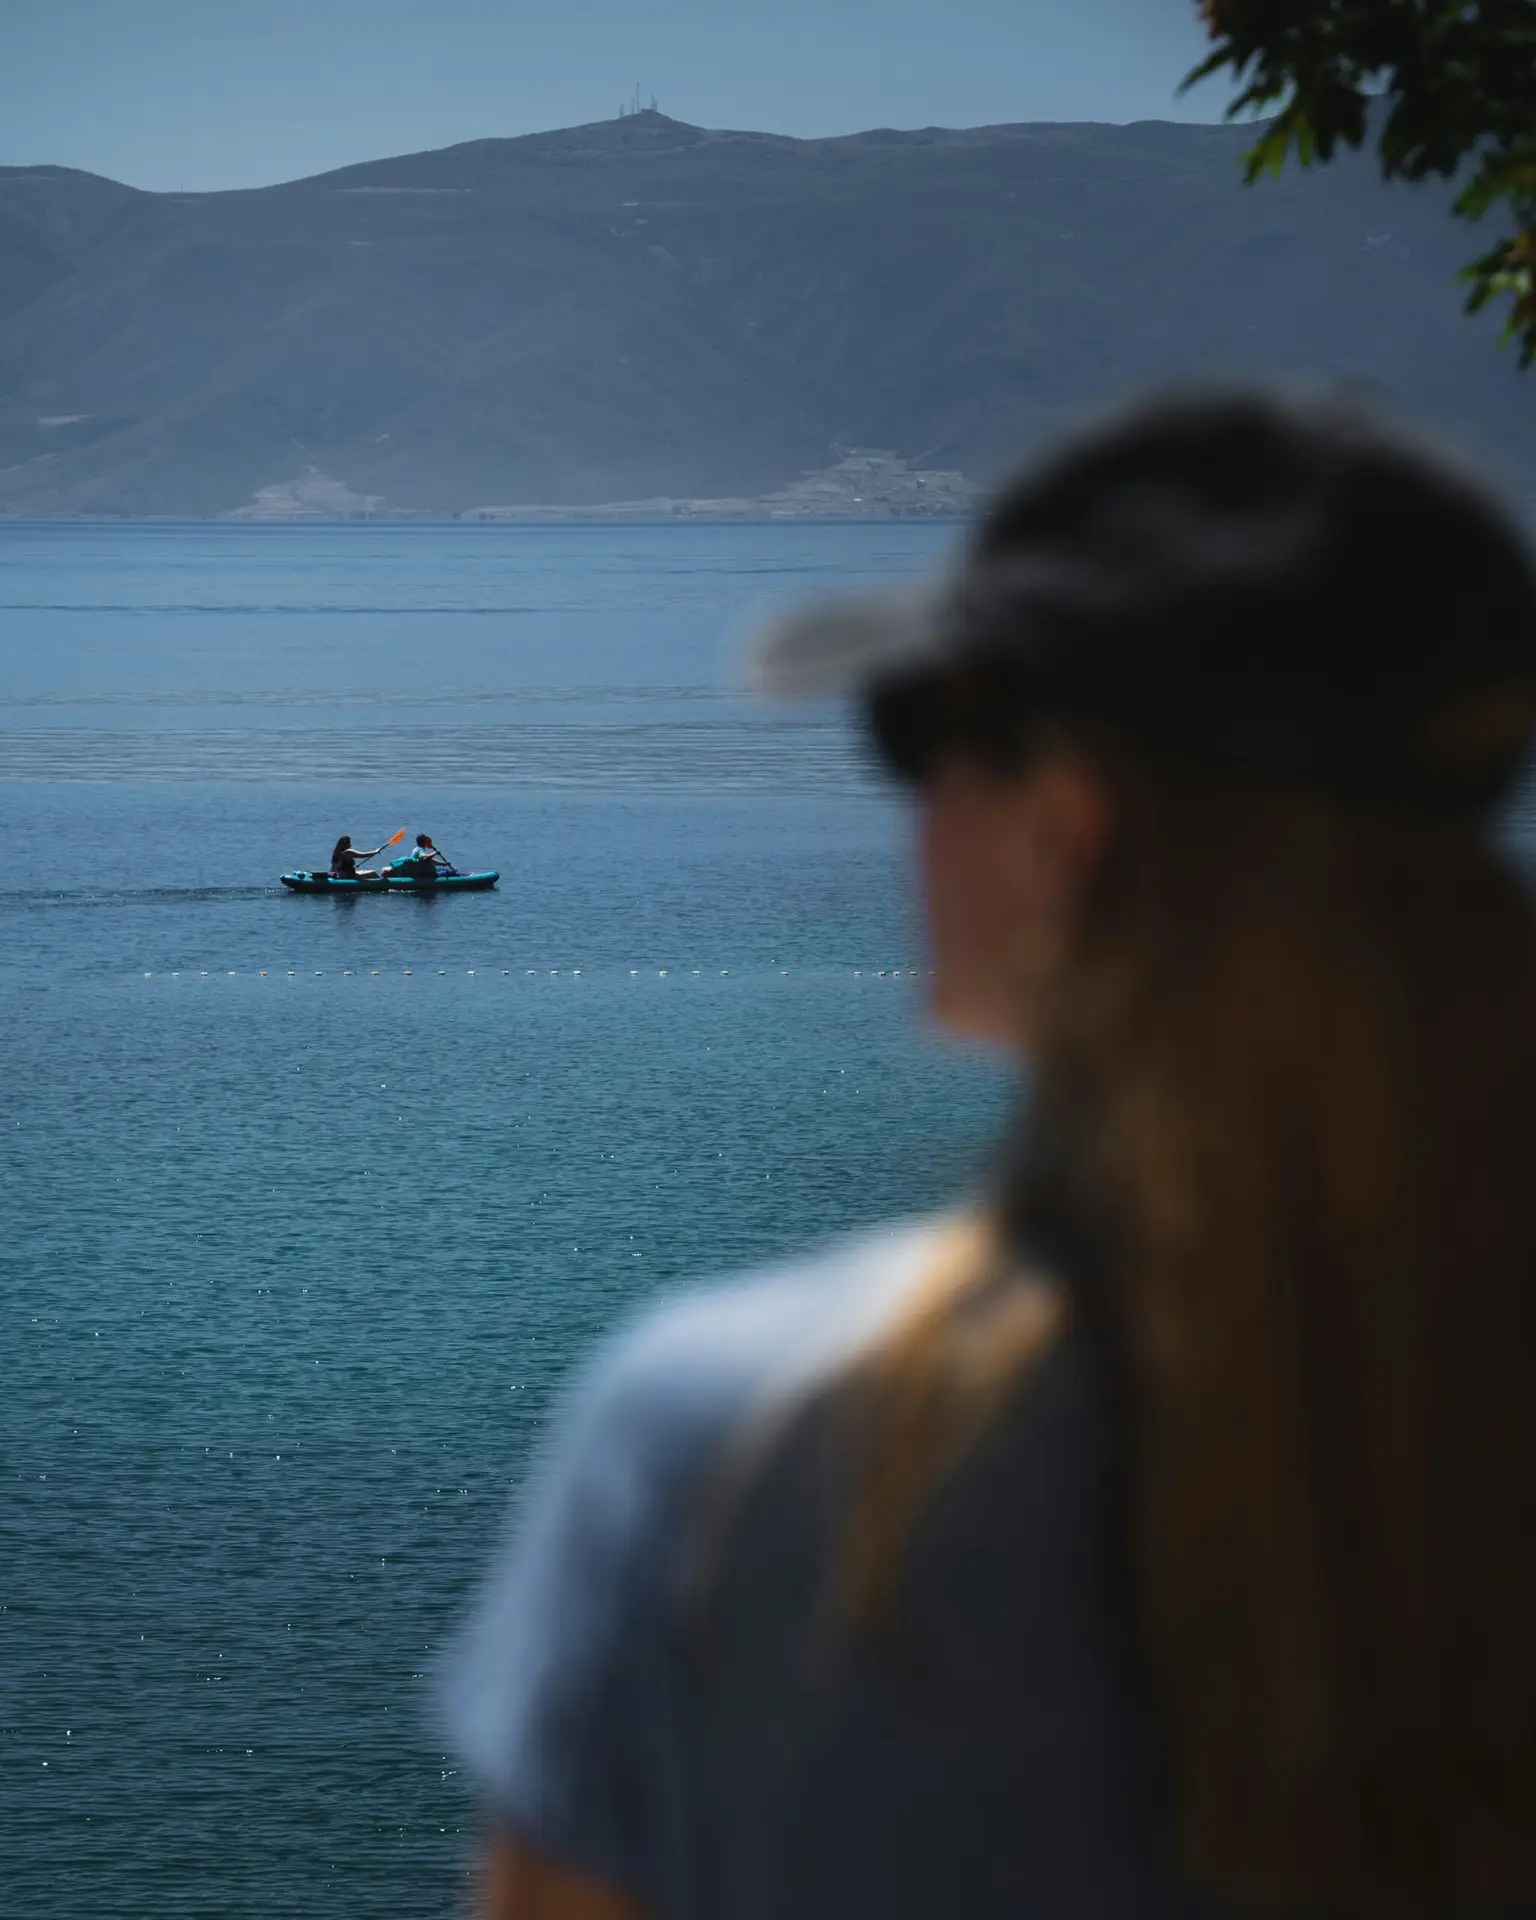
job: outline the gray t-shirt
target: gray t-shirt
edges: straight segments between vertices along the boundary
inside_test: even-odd
[[[446,1669],[450,1730],[499,1824],[531,1845],[632,1895],[665,1920],[900,1920],[902,1916],[1165,1916],[1190,1910],[1166,1867],[1161,1785],[1127,1649],[1113,1454],[1104,1386],[1088,1341],[1069,1332],[1039,1361],[1016,1402],[937,1495],[912,1541],[898,1627],[889,1640],[850,1628],[834,1599],[845,1546],[849,1451],[836,1384],[845,1362],[897,1309],[932,1255],[932,1227],[868,1237],[815,1261],[668,1306],[614,1347],[577,1393],[515,1538]]]

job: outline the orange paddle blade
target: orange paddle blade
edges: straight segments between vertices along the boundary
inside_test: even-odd
[[[404,838],[407,830],[402,828],[396,832],[387,840],[383,844],[381,851],[395,844]]]

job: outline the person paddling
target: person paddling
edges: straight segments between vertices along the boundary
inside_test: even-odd
[[[329,872],[332,879],[347,880],[380,877],[376,870],[360,869],[356,862],[375,858],[383,850],[382,846],[369,850],[354,849],[349,835],[343,834],[338,838],[332,853]]]
[[[453,874],[459,872],[442,852],[435,847],[430,836],[424,833],[417,835],[414,849],[409,855],[393,863],[392,870],[396,873],[415,880],[436,879],[440,873]]]

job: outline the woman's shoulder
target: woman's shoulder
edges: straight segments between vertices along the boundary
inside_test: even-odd
[[[696,1704],[697,1655],[708,1644],[712,1709],[741,1709],[747,1723],[769,1726],[754,1704],[802,1643],[840,1485],[840,1461],[815,1413],[833,1402],[825,1393],[921,1289],[956,1222],[943,1219],[858,1235],[814,1255],[663,1302],[610,1342],[570,1393],[544,1462],[521,1497],[513,1536],[444,1669],[442,1702],[453,1741],[479,1778],[501,1825],[556,1856],[641,1895],[666,1887],[669,1868],[656,1849],[675,1819],[680,1776],[663,1762],[685,1702]],[[1055,1468],[1079,1458],[1076,1432],[1061,1430],[1039,1454],[1047,1498],[987,1479],[949,1522],[945,1541],[961,1540],[931,1603],[941,1648],[972,1644],[975,1625],[996,1615],[996,1568],[1022,1559],[1017,1492],[1043,1512],[1042,1532],[1062,1503]],[[955,1588],[952,1566],[968,1566],[974,1587]]]
[[[446,1670],[444,1704],[457,1739],[517,1831],[543,1834],[550,1823],[527,1812],[547,1797],[551,1754],[585,1702],[594,1726],[601,1717],[594,1702],[625,1692],[664,1636],[669,1595],[695,1502],[715,1463],[754,1417],[828,1378],[882,1323],[921,1274],[937,1228],[923,1224],[860,1235],[815,1255],[655,1305],[602,1351],[570,1391],[542,1461],[519,1501],[512,1537]]]
[[[831,1378],[886,1324],[920,1280],[950,1222],[930,1220],[859,1233],[810,1255],[684,1294],[648,1310],[601,1353],[576,1397],[575,1424],[589,1435],[600,1428],[607,1439],[649,1440],[668,1452],[692,1452],[750,1417],[755,1408],[793,1398]]]

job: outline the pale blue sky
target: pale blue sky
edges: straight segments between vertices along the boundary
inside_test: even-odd
[[[1011,120],[1218,119],[1224,96],[1211,90],[1181,102],[1174,89],[1203,46],[1193,0],[0,0],[0,164],[58,163],[89,169],[151,189],[261,185],[368,158],[611,117],[636,82],[670,114],[696,123],[819,135],[881,126],[972,125]]]

